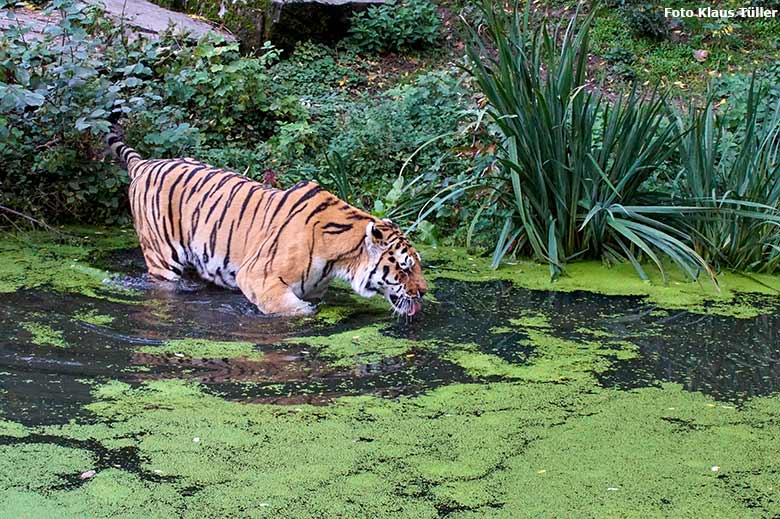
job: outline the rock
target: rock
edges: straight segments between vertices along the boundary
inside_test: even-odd
[[[102,0],[108,14],[119,19],[125,19],[127,24],[136,31],[154,36],[165,31],[170,24],[174,25],[180,31],[189,33],[193,38],[199,38],[209,33],[218,33],[230,41],[235,41],[236,37],[224,30],[217,28],[209,22],[194,19],[187,15],[165,9],[145,0]],[[86,0],[90,2],[95,2],[95,0]]]
[[[119,21],[123,20],[131,37],[141,34],[150,37],[155,37],[167,29],[170,24],[197,39],[208,33],[220,34],[229,41],[240,40],[244,49],[261,48],[264,42],[269,40],[279,48],[290,49],[299,41],[311,40],[328,44],[336,42],[347,34],[352,13],[366,9],[372,6],[384,4],[386,0],[191,0],[184,2],[174,2],[174,8],[181,8],[189,14],[169,10],[144,0],[104,0],[106,12]],[[39,37],[46,25],[56,21],[59,15],[44,16],[40,11],[16,8],[15,13],[20,23],[30,23],[34,29],[33,37]],[[16,20],[6,18],[6,9],[0,9],[0,29],[16,24]],[[95,3],[100,0],[86,0]],[[216,25],[222,25],[228,29],[221,28]]]
[[[94,470],[89,470],[80,474],[80,479],[84,480],[89,479],[90,479],[96,475],[96,471]]]
[[[221,35],[230,41],[235,41],[236,37],[227,31],[215,27],[212,23],[194,19],[185,14],[167,10],[145,0],[104,0],[106,13],[120,23],[123,19],[127,28],[127,33],[132,37],[140,35],[154,38],[168,28],[169,24],[174,25],[178,31],[189,33],[192,38],[197,39],[208,33],[215,33]],[[14,10],[15,20],[7,17],[8,9],[0,9],[0,29],[5,29],[18,23],[32,26],[32,32],[26,37],[41,38],[46,26],[59,21],[60,17],[59,13],[55,12],[48,16],[37,10],[21,8]],[[86,0],[96,4],[97,0]]]

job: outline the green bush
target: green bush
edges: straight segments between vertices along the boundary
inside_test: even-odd
[[[234,147],[239,143],[256,143],[276,131],[290,114],[271,95],[269,68],[278,54],[268,47],[261,56],[242,57],[236,45],[212,38],[195,43],[164,33],[159,40],[123,42],[121,29],[106,19],[100,8],[66,0],[54,0],[42,14],[62,17],[59,23],[50,27],[42,38],[25,37],[30,29],[22,25],[12,26],[0,36],[0,185],[0,204],[40,216],[110,223],[126,220],[126,174],[112,163],[103,160],[103,137],[113,122],[121,118],[127,138],[145,156],[164,157],[181,156],[197,148]]]
[[[268,94],[272,86],[267,67],[279,56],[277,52],[269,47],[258,57],[240,56],[238,43],[226,43],[220,39],[205,40],[192,47],[182,47],[173,59],[158,66],[158,72],[161,76],[160,92],[164,106],[176,106],[189,113],[197,114],[199,128],[208,142],[224,142],[234,140],[251,140],[271,133],[274,116],[271,111],[272,101]]]
[[[639,36],[657,40],[665,39],[669,35],[670,27],[669,20],[664,16],[662,8],[653,2],[638,0],[625,1],[620,8],[621,15],[627,25],[633,33]]]
[[[748,102],[751,90],[751,84],[754,80],[753,75],[741,73],[731,73],[715,78],[709,85],[709,96],[713,99],[724,103],[720,106],[719,124],[733,134],[738,134],[747,116],[748,110]],[[765,117],[771,116],[774,108],[780,100],[780,64],[775,64],[755,72],[755,80],[761,85],[762,93],[755,99],[761,104],[755,109],[757,122],[762,123]]]
[[[142,76],[148,72],[145,67],[132,70],[115,66],[112,55],[103,52],[106,43],[117,36],[117,32],[106,27],[100,9],[56,0],[42,12],[47,15],[60,14],[62,20],[41,39],[25,37],[29,29],[23,26],[12,26],[0,36],[0,127],[0,203],[31,213],[56,215],[65,214],[88,220],[98,219],[112,223],[119,218],[117,210],[126,197],[126,176],[116,168],[97,160],[103,149],[101,135],[109,128],[108,115],[146,107],[157,101],[143,86]]]
[[[293,96],[302,97],[326,96],[345,89],[352,88],[365,84],[364,66],[356,60],[353,52],[339,52],[329,47],[308,42],[298,44],[288,58],[275,64],[269,72],[272,78],[272,88],[276,97]]]
[[[402,51],[431,45],[437,40],[441,23],[435,4],[428,0],[395,0],[379,6],[374,6],[365,11],[356,13],[352,18],[347,44],[363,52],[379,52]]]
[[[658,40],[664,39],[669,35],[670,27],[670,20],[664,16],[663,9],[655,0],[608,0],[606,4],[608,8],[618,8],[621,17],[629,29],[637,36]]]
[[[643,187],[663,165],[675,145],[674,127],[665,121],[666,106],[662,99],[631,94],[610,103],[600,92],[586,90],[586,66],[588,55],[588,31],[592,13],[578,29],[576,15],[565,30],[550,34],[545,24],[531,33],[517,12],[513,15],[496,11],[486,2],[487,36],[474,35],[475,43],[469,50],[471,70],[489,104],[489,112],[497,128],[503,184],[496,186],[495,203],[511,208],[494,251],[494,266],[510,251],[528,254],[550,265],[552,278],[562,274],[566,262],[574,258],[599,258],[608,262],[629,259],[641,277],[647,278],[639,259],[648,257],[664,272],[659,254],[666,256],[694,278],[709,266],[690,246],[691,240],[678,219],[685,214],[684,208],[658,205],[658,198]]]
[[[610,66],[610,72],[613,76],[630,81],[636,79],[636,73],[634,67],[636,60],[634,53],[623,47],[617,46],[611,48],[604,56],[605,60]]]
[[[679,130],[682,136],[679,152],[682,163],[680,178],[675,184],[683,203],[716,210],[696,215],[690,221],[691,232],[697,251],[712,264],[720,268],[766,272],[774,272],[780,268],[780,105],[767,106],[767,85],[755,84],[755,76],[748,85],[742,121],[736,131],[732,130],[730,118],[724,117],[731,109],[719,113],[711,100],[703,109],[691,106],[686,114],[678,117]]]
[[[449,152],[456,143],[458,138],[455,133],[463,122],[468,101],[466,91],[454,76],[444,73],[430,73],[418,77],[414,82],[391,89],[380,96],[371,107],[366,108],[364,104],[356,104],[346,113],[343,130],[334,136],[328,147],[328,154],[336,153],[343,158],[352,174],[356,185],[375,193],[385,193],[390,189],[405,161],[421,146],[438,136],[444,136],[414,155],[408,167],[409,174],[415,176],[425,170],[441,179],[451,176],[464,169],[464,164],[454,159]]]

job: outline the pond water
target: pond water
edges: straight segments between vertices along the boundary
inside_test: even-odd
[[[522,289],[507,281],[469,282],[439,279],[423,316],[412,321],[394,319],[374,306],[361,311],[361,301],[344,289],[333,289],[323,305],[350,306],[348,322],[325,324],[314,319],[297,320],[264,318],[238,293],[204,285],[179,293],[157,289],[143,274],[143,260],[136,250],[116,254],[104,265],[123,274],[111,283],[140,290],[124,303],[41,290],[21,290],[5,297],[0,312],[0,369],[4,374],[0,384],[6,395],[2,402],[6,416],[29,424],[67,422],[89,401],[94,381],[113,379],[131,383],[160,379],[179,378],[198,382],[228,399],[284,404],[325,403],[338,396],[368,394],[390,397],[417,393],[438,385],[480,380],[438,354],[452,344],[476,344],[481,351],[517,365],[532,362],[536,349],[521,326],[512,321],[532,312],[550,335],[574,342],[589,340],[593,334],[629,341],[639,348],[635,358],[616,361],[597,375],[600,383],[606,387],[637,388],[669,381],[680,383],[686,390],[699,391],[729,402],[780,391],[780,312],[747,319],[658,310],[637,297],[609,297],[586,292],[558,293]],[[351,367],[333,367],[317,348],[294,342],[295,337],[332,334],[379,323],[383,335],[407,340],[441,342],[438,348],[413,349],[402,354],[363,361],[358,351]],[[250,343],[265,354],[260,358],[203,356],[195,349],[184,354],[154,347],[182,338]],[[66,347],[41,347],[28,323],[40,323],[56,331]],[[89,316],[98,316],[105,322],[95,323]]]
[[[20,435],[0,433],[0,449],[56,449],[85,455],[84,468],[106,473],[112,467],[149,484],[171,485],[177,497],[165,497],[169,504],[204,492],[211,480],[199,474],[181,474],[172,479],[155,470],[156,448],[145,444],[158,433],[162,439],[174,433],[145,426],[114,438],[101,428],[87,434],[68,429],[122,423],[175,408],[162,393],[148,401],[149,388],[197,388],[192,400],[215,406],[240,404],[245,413],[264,413],[307,412],[337,424],[345,402],[385,401],[403,417],[418,412],[438,422],[456,411],[441,410],[466,406],[455,397],[439,410],[429,409],[431,395],[471,388],[499,393],[506,387],[517,393],[534,390],[549,428],[597,414],[619,422],[619,413],[606,410],[607,403],[657,394],[668,411],[687,392],[714,408],[749,409],[754,399],[776,403],[774,395],[780,392],[780,312],[774,299],[752,297],[751,304],[762,306],[762,315],[752,318],[734,318],[658,308],[637,296],[610,297],[583,291],[564,293],[523,289],[507,281],[462,281],[438,278],[422,316],[413,320],[392,318],[384,302],[362,300],[343,288],[332,288],[323,305],[322,317],[296,320],[264,318],[238,293],[200,285],[175,293],[159,290],[144,277],[141,257],[134,248],[94,258],[93,264],[119,274],[98,297],[41,288],[24,288],[3,295],[0,307],[0,418],[26,432]],[[58,468],[48,485],[0,483],[0,498],[7,491],[68,493],[91,488],[73,467]],[[469,487],[459,498],[450,497],[415,516],[446,515],[465,510],[511,509],[509,496],[498,504],[458,505],[479,489]],[[425,498],[401,490],[382,490],[384,497],[403,495],[403,500],[433,502],[440,485],[454,485],[461,477],[419,476],[425,483]],[[753,497],[755,511],[775,510],[777,492],[765,489],[769,496]],[[296,508],[292,496],[284,504],[292,515],[314,516],[326,509]],[[385,510],[382,499],[350,509],[354,513]],[[485,395],[472,411],[478,417],[497,404]],[[430,463],[437,449],[430,445],[415,453]],[[666,420],[695,428],[697,419],[687,416]],[[383,435],[369,429],[355,442],[371,442]],[[523,415],[519,401],[508,416],[499,420],[516,420]],[[179,429],[194,419],[179,416],[168,426]],[[774,433],[763,440],[767,449],[780,446]],[[365,417],[351,417],[352,428],[364,427]],[[521,444],[525,447],[545,435],[537,432]],[[436,430],[450,438],[461,433],[460,425],[448,432]],[[767,424],[780,415],[769,414],[757,420]],[[373,472],[365,458],[359,472]],[[217,510],[189,504],[186,510]],[[219,463],[229,465],[229,455],[222,453]],[[336,432],[317,431],[319,440]],[[545,393],[559,396],[545,405]],[[510,462],[495,461],[504,472]],[[675,510],[675,498],[668,498],[669,510]],[[105,396],[119,386],[119,396]],[[539,425],[532,420],[523,433]]]

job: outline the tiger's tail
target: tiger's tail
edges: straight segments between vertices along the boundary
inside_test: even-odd
[[[116,159],[119,161],[121,166],[128,171],[131,181],[134,177],[134,165],[142,160],[142,157],[131,147],[124,143],[121,136],[116,133],[109,133],[106,137],[106,142],[107,146]]]

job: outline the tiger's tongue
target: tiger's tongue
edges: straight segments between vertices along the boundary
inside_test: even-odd
[[[418,301],[413,301],[410,309],[408,313],[409,316],[413,316],[417,313],[422,309],[422,302]]]

